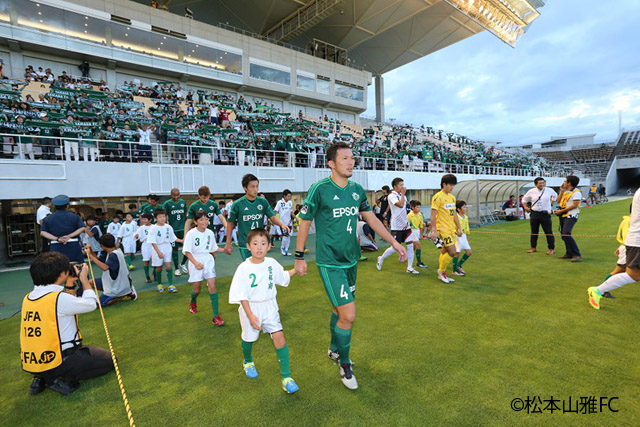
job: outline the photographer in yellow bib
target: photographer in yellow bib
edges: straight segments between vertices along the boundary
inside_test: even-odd
[[[110,352],[101,348],[82,345],[82,337],[78,329],[77,315],[93,311],[97,308],[98,300],[88,277],[88,268],[86,264],[72,266],[67,256],[59,252],[47,252],[36,257],[30,267],[30,273],[35,286],[32,292],[26,295],[22,303],[20,333],[21,359],[23,370],[35,375],[29,391],[33,395],[42,392],[46,387],[65,395],[72,393],[79,387],[78,381],[103,375],[114,369]]]

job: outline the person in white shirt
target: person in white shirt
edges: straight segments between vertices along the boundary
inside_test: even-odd
[[[50,252],[37,256],[31,263],[30,272],[35,288],[24,298],[21,311],[20,338],[22,369],[35,375],[30,390],[31,394],[41,393],[46,387],[65,395],[74,392],[79,386],[78,381],[104,375],[114,369],[111,353],[101,348],[82,345],[82,339],[77,326],[77,315],[94,311],[97,307],[98,301],[88,277],[89,269],[86,263],[76,267],[71,267],[68,257],[60,252]],[[78,279],[83,290],[81,297],[76,297],[76,283]],[[43,361],[43,354],[49,356]]]
[[[268,232],[261,228],[257,228],[250,231],[247,236],[247,247],[252,255],[239,265],[233,277],[229,292],[229,303],[241,305],[238,309],[242,331],[241,337],[244,359],[243,368],[248,378],[256,378],[258,374],[252,356],[252,345],[259,337],[260,331],[271,334],[279,361],[282,379],[282,388],[289,394],[297,392],[298,387],[290,376],[289,353],[281,325],[276,297],[277,291],[275,285],[288,286],[291,278],[295,274],[295,270],[286,271],[276,260],[265,256],[270,248]]]
[[[582,198],[582,192],[578,189],[579,179],[577,176],[570,175],[566,177],[565,181],[560,188],[561,190],[558,195],[559,209],[555,210],[554,214],[560,217],[560,227],[562,236],[566,249],[566,253],[559,259],[569,259],[573,262],[581,262],[581,254],[577,245],[571,234],[573,228],[577,222],[580,210],[580,205]]]
[[[614,275],[605,280],[600,286],[587,288],[589,302],[593,308],[600,309],[600,300],[604,294],[627,284],[640,281],[640,190],[636,190],[633,198],[629,223],[629,229],[624,241],[626,256],[626,267],[625,272]]]
[[[118,215],[114,215],[112,222],[108,225],[107,229],[107,233],[112,235],[115,237],[117,236],[122,225],[120,222],[120,218]]]
[[[414,253],[413,242],[416,238],[412,233],[407,216],[407,202],[405,194],[406,190],[403,179],[396,177],[392,182],[393,191],[389,195],[387,199],[391,215],[391,234],[398,243],[406,243],[407,253],[407,267],[406,272],[417,275],[419,272],[413,268]],[[382,268],[384,260],[397,251],[391,245],[377,260],[376,267],[380,271]]]
[[[224,215],[227,219],[231,211],[231,208],[234,202],[232,198],[226,205],[224,211]],[[234,227],[231,237],[232,241],[236,246],[238,245],[237,232],[237,227]],[[225,232],[225,237],[226,235],[226,230]]]
[[[127,212],[125,215],[125,223],[120,228],[117,235],[117,246],[123,245],[122,246],[123,253],[129,258],[129,263],[128,267],[129,271],[134,270],[133,261],[133,256],[136,251],[136,242],[134,236],[137,229],[137,224],[133,220],[133,216],[131,212]]]
[[[39,227],[41,227],[43,221],[47,216],[51,214],[51,210],[52,200],[50,197],[43,198],[41,206],[37,210],[36,217],[36,221]],[[41,236],[41,252],[44,253],[49,251],[49,240]]]
[[[144,271],[146,278],[146,283],[151,283],[152,281],[149,274],[149,264],[151,260],[153,248],[147,239],[150,228],[151,228],[153,216],[149,213],[143,213],[140,217],[141,226],[137,228],[134,238],[142,243],[141,248],[141,252],[143,261]]]
[[[536,251],[539,229],[541,225],[546,236],[548,248],[547,255],[554,255],[555,241],[553,234],[551,216],[552,208],[552,204],[558,197],[557,193],[551,188],[546,187],[546,181],[541,177],[537,177],[534,181],[535,187],[529,190],[522,199],[523,209],[531,214],[530,221],[530,227],[531,231],[530,240],[530,248],[526,253],[532,253]]]
[[[280,221],[291,229],[292,229],[292,201],[291,203],[292,194],[290,190],[286,189],[283,192],[283,198],[277,202],[274,211],[279,215]],[[281,254],[285,256],[290,256],[289,250],[290,242],[290,233],[284,230],[282,232]]]
[[[190,312],[194,314],[197,312],[197,298],[200,292],[202,282],[206,281],[210,296],[210,300],[213,313],[212,324],[223,327],[224,323],[219,314],[219,299],[216,287],[215,256],[217,252],[223,252],[225,249],[217,247],[215,236],[212,230],[208,229],[209,221],[207,213],[203,210],[195,212],[194,217],[196,227],[191,229],[185,237],[182,251],[185,257],[189,258],[189,283],[192,283],[192,287],[190,307]]]
[[[154,216],[156,220],[156,224],[152,225],[147,236],[148,243],[152,244],[152,265],[156,270],[157,274],[156,278],[157,282],[157,292],[163,292],[164,288],[162,284],[162,268],[163,262],[167,273],[169,285],[168,289],[170,293],[174,293],[178,292],[177,288],[173,285],[172,254],[172,242],[176,242],[183,243],[183,240],[177,238],[172,227],[166,223],[167,217],[165,209],[155,209]]]

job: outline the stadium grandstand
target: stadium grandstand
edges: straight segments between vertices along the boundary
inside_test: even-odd
[[[148,193],[166,194],[176,185],[186,194],[194,195],[201,184],[212,182],[216,197],[223,199],[239,192],[239,176],[250,170],[265,180],[262,190],[275,195],[288,186],[294,191],[294,200],[301,201],[310,184],[328,172],[324,155],[329,144],[342,140],[352,145],[356,159],[356,180],[364,184],[371,197],[399,171],[410,173],[410,189],[425,198],[438,188],[437,173],[450,172],[481,181],[487,192],[500,180],[522,184],[538,174],[560,181],[572,169],[529,153],[518,153],[424,124],[412,126],[384,122],[382,74],[486,29],[513,47],[538,15],[542,1],[488,2],[432,1],[390,5],[356,1],[319,2],[272,1],[267,9],[257,2],[254,12],[247,14],[246,2],[224,3],[224,7],[212,8],[204,1],[189,2],[186,17],[184,6],[172,1],[148,2],[23,1],[13,0],[0,5],[2,84],[0,89],[3,174],[0,180],[14,190],[5,194],[4,217],[29,213],[43,195],[65,192],[85,215],[99,208],[115,211],[126,200],[137,201]],[[481,209],[498,207],[505,194],[493,192],[491,197],[479,197],[471,219],[480,223]],[[375,80],[377,120],[369,122],[359,117],[367,106],[367,88]],[[388,43],[410,36],[411,44]],[[90,173],[92,186],[81,185]]]

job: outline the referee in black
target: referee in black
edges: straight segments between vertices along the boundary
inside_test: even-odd
[[[537,177],[534,181],[535,187],[529,190],[522,199],[524,211],[530,212],[530,225],[531,229],[530,242],[531,246],[527,253],[537,252],[537,244],[539,229],[541,225],[546,235],[548,248],[547,255],[554,255],[555,241],[552,230],[552,221],[551,217],[552,209],[552,204],[558,197],[556,192],[551,188],[546,188],[546,181],[541,177]]]

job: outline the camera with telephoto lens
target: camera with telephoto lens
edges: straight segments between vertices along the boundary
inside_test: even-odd
[[[84,263],[74,262],[70,262],[69,273],[69,277],[75,278],[74,283],[76,287],[76,293],[75,291],[77,297],[81,297],[83,292],[83,287],[80,281],[79,276],[84,266]]]

